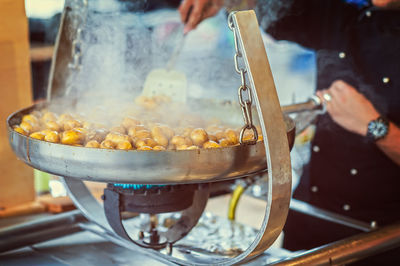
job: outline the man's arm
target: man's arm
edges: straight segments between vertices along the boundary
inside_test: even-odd
[[[371,121],[379,117],[380,115],[370,101],[362,94],[357,91],[354,87],[342,81],[334,81],[329,89],[317,92],[317,94],[326,104],[327,111],[335,122],[347,130],[360,135],[366,136],[368,124]],[[376,144],[388,157],[398,165],[400,165],[400,128],[393,123],[390,123],[389,128],[388,135],[382,139],[378,140]],[[329,96],[324,98],[324,94],[329,94],[331,99],[328,102]]]

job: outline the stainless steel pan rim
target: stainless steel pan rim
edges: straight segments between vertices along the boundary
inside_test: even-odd
[[[42,141],[28,137],[14,131],[13,126],[20,122],[22,115],[26,114],[37,108],[44,107],[44,102],[20,110],[10,115],[7,121],[8,127],[9,141],[16,155],[27,164],[35,168],[55,175],[93,181],[103,182],[149,184],[168,184],[214,182],[248,175],[267,169],[267,164],[265,158],[265,147],[261,141],[254,145],[239,145],[214,149],[206,149],[175,151],[147,151],[125,150],[114,150],[78,147]],[[294,133],[294,123],[289,129],[289,133]]]

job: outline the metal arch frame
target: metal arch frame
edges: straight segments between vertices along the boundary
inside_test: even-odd
[[[291,167],[289,147],[286,135],[286,129],[275,87],[274,82],[254,11],[243,11],[232,14],[233,23],[238,34],[253,94],[261,125],[265,148],[268,167],[268,189],[266,209],[263,222],[252,244],[241,254],[233,258],[209,261],[197,265],[227,265],[234,264],[248,260],[264,252],[278,237],[285,223],[289,207],[291,192]],[[82,181],[69,178],[65,178],[64,182],[75,203],[88,219],[94,222],[111,234],[116,235],[109,226],[101,206],[91,195]],[[150,252],[180,264],[186,264],[191,263],[154,251]]]

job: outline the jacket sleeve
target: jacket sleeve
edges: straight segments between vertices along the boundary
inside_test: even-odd
[[[342,49],[344,45],[344,39],[349,38],[346,25],[352,24],[357,20],[358,12],[358,7],[345,3],[341,0],[294,0],[283,14],[279,16],[275,16],[277,20],[266,24],[264,29],[275,38],[279,40],[287,40],[295,42],[312,49]],[[259,2],[269,4],[267,0],[260,0]],[[280,0],[284,2],[288,0]]]

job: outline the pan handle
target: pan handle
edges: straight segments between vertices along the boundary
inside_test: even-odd
[[[320,110],[318,109],[324,110],[324,106],[323,103],[320,98],[316,95],[313,95],[305,102],[294,104],[289,105],[281,106],[282,111],[284,114],[288,114],[297,113],[305,111]]]

